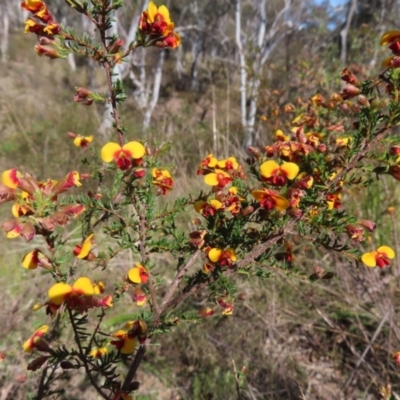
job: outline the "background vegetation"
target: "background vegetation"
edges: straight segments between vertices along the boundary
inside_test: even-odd
[[[173,159],[167,161],[176,166],[176,193],[194,193],[202,184],[195,174],[200,160],[211,151],[221,157],[231,154],[246,159],[243,144],[250,137],[253,145],[268,145],[276,129],[288,128],[291,117],[284,113],[284,104],[308,98],[318,92],[324,95],[341,89],[340,72],[347,65],[362,78],[379,69],[383,57],[378,45],[381,32],[396,27],[400,14],[400,5],[394,0],[356,1],[337,3],[305,1],[242,1],[241,10],[243,55],[247,74],[247,94],[244,119],[241,104],[241,56],[235,36],[235,2],[229,0],[207,1],[166,1],[179,28],[183,44],[178,51],[165,51],[159,95],[155,96],[154,78],[157,74],[159,51],[138,52],[120,71],[126,82],[128,99],[121,115],[132,137],[146,137],[159,142],[171,141]],[[157,365],[144,362],[139,378],[142,384],[136,399],[236,399],[235,368],[244,372],[243,386],[248,399],[377,399],[379,387],[390,382],[394,393],[400,393],[398,368],[391,359],[391,353],[400,349],[400,327],[397,318],[399,312],[400,264],[398,260],[387,270],[356,269],[341,258],[324,258],[313,246],[301,247],[293,243],[296,263],[306,265],[312,275],[315,265],[337,272],[334,280],[311,283],[306,276],[278,273],[270,279],[249,284],[244,280],[240,285],[241,299],[232,317],[215,316],[206,321],[203,329],[184,323],[171,335],[165,335],[154,341],[146,358],[156,357]],[[59,178],[79,164],[82,154],[76,151],[66,133],[70,131],[85,135],[94,134],[97,149],[109,139],[104,108],[94,105],[88,110],[72,101],[75,86],[86,86],[100,92],[105,84],[100,71],[79,59],[68,61],[40,59],[34,52],[35,36],[23,34],[23,14],[17,1],[7,0],[0,3],[2,54],[0,82],[0,170],[15,168],[33,173],[38,179]],[[20,256],[36,245],[21,242],[15,247],[1,237],[0,282],[3,298],[0,314],[0,351],[7,351],[7,357],[0,365],[0,399],[27,398],[36,380],[36,373],[27,373],[21,345],[37,322],[31,308],[46,286],[41,275],[31,275],[20,267]],[[398,197],[393,180],[387,179],[368,189],[368,193],[350,193],[359,217],[377,221],[378,228],[365,245],[388,243],[399,253],[398,234]],[[132,0],[118,17],[115,28],[128,39],[144,3]],[[72,388],[65,399],[94,398],[86,381],[75,378],[67,384]],[[91,28],[73,19],[62,1],[54,0],[57,19],[90,32]],[[260,21],[259,4],[265,4],[265,30],[261,47],[257,45]],[[155,97],[156,103],[148,126],[144,109]],[[252,126],[249,116],[254,98],[256,102],[256,116]],[[267,55],[264,64],[258,57],[262,49]],[[255,93],[251,92],[255,82],[260,83]],[[8,213],[7,206],[1,208],[0,213]],[[116,315],[116,319],[123,320],[125,315]],[[113,273],[120,273],[116,264]]]

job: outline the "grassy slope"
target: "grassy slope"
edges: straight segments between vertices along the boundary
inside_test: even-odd
[[[246,365],[246,378],[243,384],[248,399],[299,399],[302,394],[308,399],[348,399],[375,398],[377,387],[389,377],[395,390],[400,392],[400,383],[388,353],[398,348],[400,335],[396,323],[399,285],[395,273],[397,267],[382,272],[356,268],[344,259],[321,256],[318,250],[311,247],[306,250],[295,245],[296,262],[305,266],[311,275],[314,266],[318,265],[337,272],[337,277],[331,282],[314,283],[280,274],[269,280],[250,283],[245,281],[239,282],[240,289],[246,299],[238,303],[233,317],[216,316],[206,321],[203,328],[188,324],[178,326],[174,333],[158,339],[147,356],[139,377],[143,384],[137,399],[235,399],[236,395],[232,359],[239,370]],[[72,146],[65,132],[72,131],[84,134],[96,134],[102,110],[93,107],[89,110],[71,101],[75,86],[86,85],[86,70],[82,67],[76,77],[72,76],[67,63],[37,58],[32,49],[34,39],[15,35],[8,65],[0,80],[2,95],[0,102],[0,170],[14,167],[31,172],[39,178],[58,178],[77,166],[81,156]],[[31,314],[30,307],[39,299],[44,300],[44,288],[48,287],[48,277],[22,269],[19,265],[22,254],[35,245],[21,242],[10,244],[1,239],[2,253],[0,257],[0,287],[4,288],[5,300],[0,310],[0,320],[7,322],[0,327],[0,351],[7,349],[8,357],[0,366],[0,387],[10,385],[20,398],[25,397],[34,383],[38,373],[29,373],[25,385],[18,383],[17,377],[26,374],[26,358],[20,353],[20,344],[33,328],[44,322],[43,313]],[[173,160],[181,177],[177,189],[182,193],[200,186],[192,172],[202,155],[211,150],[212,98],[210,90],[193,99],[189,93],[172,92],[159,104],[150,138],[173,141]],[[371,237],[371,241],[392,243],[393,222],[389,214],[381,212],[391,205],[399,206],[390,181],[386,191],[372,190],[359,208],[360,217],[378,219],[383,237]],[[226,118],[226,88],[216,87],[217,126],[221,135],[229,133],[231,138],[229,148],[222,144],[220,148],[224,154],[238,149],[237,100],[233,94],[229,125]],[[77,398],[85,392],[85,398],[96,399],[85,382],[74,376],[71,381],[71,391],[65,398]],[[139,115],[129,102],[122,112],[132,132],[140,133]],[[354,367],[386,314],[386,318],[371,349],[357,368]],[[9,214],[9,204],[0,208],[2,219]],[[97,136],[97,147],[107,139]],[[192,299],[197,305],[204,298]],[[345,388],[348,376],[354,377]],[[200,117],[207,110],[205,120]]]

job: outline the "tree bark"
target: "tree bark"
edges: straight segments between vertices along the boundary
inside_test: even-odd
[[[351,0],[350,2],[348,11],[344,27],[343,28],[340,33],[341,42],[341,46],[340,59],[343,64],[345,64],[347,60],[348,35],[351,25],[351,23],[357,7],[357,0]]]

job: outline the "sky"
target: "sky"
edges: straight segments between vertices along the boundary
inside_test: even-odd
[[[347,2],[347,0],[329,0],[330,5],[334,7],[340,5],[341,5]],[[324,2],[326,0],[315,0],[315,3],[320,4]]]

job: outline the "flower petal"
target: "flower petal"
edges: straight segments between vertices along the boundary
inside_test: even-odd
[[[72,286],[75,293],[79,295],[91,296],[94,295],[94,289],[93,284],[89,278],[85,277],[81,277],[76,280],[76,281]]]
[[[269,160],[260,165],[260,171],[261,175],[265,178],[269,178],[273,175],[274,171],[278,170],[280,168],[278,164],[273,160]]]
[[[369,252],[362,255],[361,260],[366,266],[371,267],[376,267],[376,252]]]
[[[138,159],[142,158],[145,154],[145,147],[140,143],[136,141],[132,141],[127,143],[121,148],[125,151],[129,152],[132,158],[134,159]]]
[[[147,12],[148,14],[148,18],[149,22],[154,22],[154,18],[158,11],[158,6],[157,8],[156,4],[152,1],[151,0],[148,6]]]
[[[299,171],[299,167],[297,164],[289,162],[285,163],[282,163],[284,164],[280,167],[281,169],[281,170],[285,172],[288,179],[292,180],[298,175]]]
[[[400,31],[398,30],[393,30],[386,32],[382,35],[380,43],[380,45],[385,45],[391,43],[395,40],[398,39],[400,40]]]
[[[60,306],[68,297],[72,292],[72,288],[69,284],[63,283],[56,283],[49,289],[48,294],[49,301],[53,304]]]
[[[213,263],[218,262],[221,257],[222,253],[222,250],[218,248],[213,248],[209,251],[208,256],[208,257]]]
[[[158,9],[158,13],[162,15],[164,19],[165,22],[169,24],[170,22],[171,24],[170,16],[168,8],[164,5],[161,5]]]
[[[136,267],[132,267],[128,272],[128,278],[132,283],[139,284],[142,282],[141,279],[141,273],[140,268]]]
[[[215,173],[210,173],[204,176],[204,181],[207,185],[212,186],[216,186],[218,185],[217,174]]]
[[[101,157],[103,160],[103,161],[108,163],[112,161],[114,158],[115,153],[120,150],[121,150],[121,147],[118,143],[110,142],[103,146],[103,148],[101,150]]]
[[[395,256],[395,254],[394,250],[387,246],[382,246],[377,249],[377,251],[380,253],[384,253],[389,259],[393,259]]]

